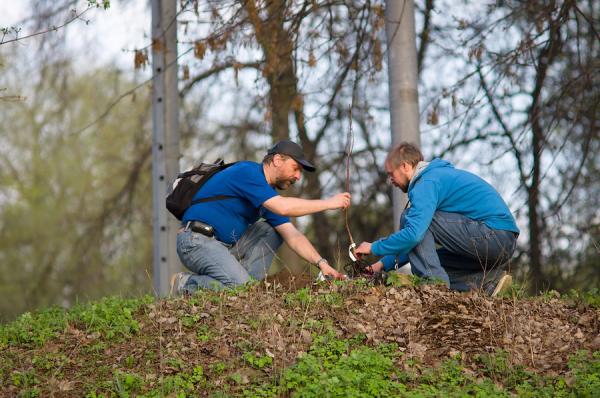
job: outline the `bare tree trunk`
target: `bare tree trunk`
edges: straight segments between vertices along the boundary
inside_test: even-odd
[[[285,140],[290,138],[289,129],[289,116],[294,113],[300,137],[300,143],[309,159],[314,159],[316,152],[315,143],[310,140],[306,132],[303,120],[303,103],[297,89],[297,79],[294,68],[293,49],[293,41],[290,33],[284,27],[286,0],[275,0],[268,3],[266,7],[268,16],[266,21],[259,19],[255,3],[251,0],[246,5],[250,20],[254,27],[259,42],[264,52],[266,62],[263,71],[270,88],[269,95],[269,100],[272,122],[272,133],[273,141]],[[313,223],[319,227],[315,229],[317,237],[315,245],[321,255],[330,259],[332,255],[329,240],[330,224],[324,213],[318,213],[313,216]],[[305,173],[307,194],[312,198],[321,197],[322,191],[317,173]],[[284,265],[294,270],[300,270],[298,258],[285,248],[281,254]],[[287,195],[294,194],[291,190]]]
[[[560,13],[556,20],[552,21],[547,44],[540,52],[538,58],[538,65],[535,86],[531,94],[532,100],[529,114],[532,133],[532,142],[533,158],[531,183],[528,189],[528,206],[529,224],[531,285],[530,292],[537,293],[540,288],[544,288],[545,278],[543,271],[541,244],[541,239],[543,228],[539,213],[540,200],[539,195],[540,190],[541,160],[545,137],[544,131],[540,122],[542,101],[541,96],[549,68],[554,61],[562,45],[560,33],[561,24],[568,14],[573,3],[568,1],[563,4]]]

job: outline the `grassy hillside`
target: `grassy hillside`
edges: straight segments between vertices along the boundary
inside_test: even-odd
[[[368,397],[511,396],[538,397],[565,396],[600,397],[600,296],[591,294],[560,297],[555,293],[533,298],[517,298],[515,291],[508,297],[490,299],[477,293],[459,294],[438,286],[370,286],[361,280],[292,289],[271,280],[234,291],[202,292],[191,297],[161,300],[146,297],[134,300],[108,298],[67,311],[56,308],[21,316],[17,321],[0,327],[0,396],[45,397],[142,397],[229,396],[262,397],[290,396],[305,397]]]

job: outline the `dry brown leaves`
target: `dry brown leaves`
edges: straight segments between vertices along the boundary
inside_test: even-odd
[[[519,364],[539,373],[560,374],[567,372],[567,358],[579,350],[600,350],[600,310],[561,299],[491,299],[476,292],[466,294],[453,292],[439,286],[405,287],[365,287],[352,284],[311,286],[310,300],[291,304],[284,299],[300,286],[291,284],[284,287],[276,280],[269,280],[235,295],[226,292],[202,294],[193,297],[158,301],[142,308],[135,315],[141,331],[126,342],[103,341],[100,335],[90,335],[72,325],[58,338],[35,350],[11,348],[11,357],[22,357],[22,369],[32,369],[32,358],[51,353],[62,353],[66,358],[59,369],[50,370],[46,376],[49,393],[59,396],[82,393],[86,394],[84,381],[111,379],[113,370],[122,369],[142,375],[149,387],[157,384],[163,376],[189,370],[199,364],[216,384],[225,383],[227,375],[248,368],[242,375],[242,382],[262,372],[263,377],[275,376],[307,352],[317,335],[331,329],[342,339],[362,334],[367,345],[395,342],[404,353],[403,360],[414,358],[427,365],[434,365],[450,357],[459,356],[474,368],[477,355],[505,350],[512,364]],[[259,357],[270,356],[273,364],[261,370],[252,369],[242,358],[247,352]],[[214,364],[227,363],[227,370],[221,374],[211,374]],[[335,295],[337,299],[326,301],[327,295]]]
[[[168,313],[199,313],[203,314],[198,324],[206,324],[210,330],[218,330],[218,334],[205,344],[198,343],[193,330],[182,329],[176,322],[166,323],[166,330],[174,339],[185,337],[189,346],[215,359],[224,359],[241,356],[245,349],[255,350],[257,355],[271,355],[280,365],[287,366],[310,347],[315,333],[324,332],[325,324],[331,325],[340,338],[349,338],[358,334],[365,334],[367,345],[394,341],[405,354],[405,358],[419,358],[424,364],[436,364],[445,359],[459,355],[467,362],[473,362],[478,354],[487,354],[502,350],[507,352],[512,363],[523,365],[532,371],[562,373],[566,371],[567,358],[579,350],[600,350],[600,310],[558,299],[493,299],[475,292],[466,294],[453,292],[438,286],[406,287],[398,288],[374,287],[357,289],[351,285],[345,286],[313,287],[311,293],[316,298],[305,305],[285,306],[283,291],[262,286],[233,297],[226,297],[218,304],[206,302],[200,306],[187,307],[185,299],[166,304]],[[328,305],[317,298],[328,294],[340,294],[343,298],[343,305]],[[158,333],[156,328],[145,333]]]

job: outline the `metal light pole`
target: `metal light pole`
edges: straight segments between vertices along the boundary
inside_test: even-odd
[[[165,201],[169,186],[179,172],[179,158],[180,154],[179,143],[178,109],[179,103],[177,80],[177,31],[176,14],[177,0],[152,0],[152,65],[153,69],[152,102],[153,139],[152,154],[153,202],[153,284],[156,295],[165,296],[169,293],[169,285],[170,275],[181,268],[176,251],[175,232],[178,227],[178,221],[167,212]]]
[[[414,0],[387,0],[385,13],[386,23],[386,33],[388,48],[389,89],[392,141],[392,147],[403,141],[407,141],[420,146],[418,93],[417,88],[418,75],[414,9]],[[407,196],[397,189],[393,189],[394,228],[398,229],[401,214],[407,201]]]

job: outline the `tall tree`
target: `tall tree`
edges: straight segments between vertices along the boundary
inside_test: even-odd
[[[237,83],[237,75],[248,69],[256,70],[253,80],[261,87],[251,106],[262,104],[268,110],[263,116],[269,127],[265,128],[256,117],[262,116],[253,111],[245,115],[251,119],[242,119],[240,125],[271,137],[270,141],[292,138],[300,142],[309,157],[321,157],[319,172],[305,175],[304,192],[310,197],[322,197],[334,186],[324,187],[332,173],[337,189],[344,186],[343,173],[339,172],[344,160],[349,118],[349,108],[353,102],[359,115],[354,121],[355,134],[367,136],[371,116],[367,113],[371,106],[366,94],[375,83],[382,68],[382,49],[381,40],[384,12],[380,2],[348,1],[328,1],[318,2],[277,0],[263,1],[250,1],[208,2],[207,9],[198,11],[198,22],[206,22],[205,16],[210,15],[210,27],[203,36],[189,26],[187,30],[195,45],[195,56],[203,60],[198,70],[191,70],[189,80],[182,90],[182,95],[188,96],[195,86],[206,84],[207,79],[228,71],[233,73]],[[314,240],[319,251],[330,258],[334,258],[338,231],[326,213],[312,215]],[[372,162],[382,150],[382,143],[368,139],[360,141],[356,156]],[[374,171],[371,166],[366,173],[353,173],[353,186],[360,184],[361,177]],[[264,89],[266,101],[261,95]]]

